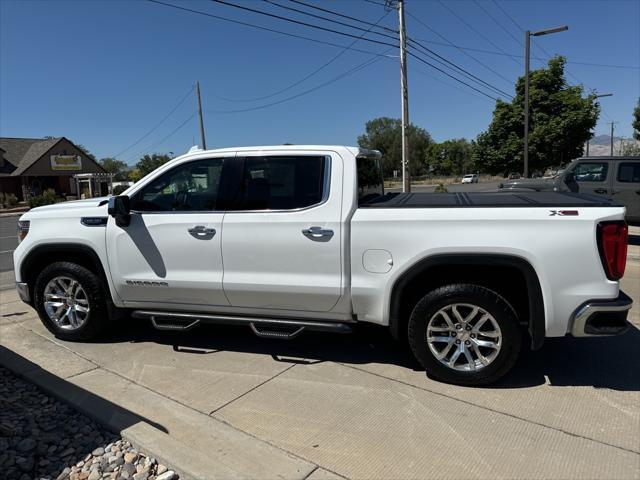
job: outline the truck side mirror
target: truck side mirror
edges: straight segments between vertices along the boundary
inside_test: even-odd
[[[127,227],[130,223],[130,200],[128,196],[123,195],[121,196],[114,196],[109,198],[108,207],[108,214],[115,218],[117,226],[122,227]]]

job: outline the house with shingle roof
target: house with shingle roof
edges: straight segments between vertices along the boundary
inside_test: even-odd
[[[0,137],[0,193],[13,193],[22,201],[33,195],[37,195],[48,189],[54,189],[58,195],[66,197],[95,196],[108,194],[110,178],[106,171],[92,158],[65,137],[27,138]]]

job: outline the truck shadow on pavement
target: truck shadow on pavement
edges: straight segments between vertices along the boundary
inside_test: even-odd
[[[172,346],[174,351],[187,355],[214,355],[219,351],[228,351],[270,355],[275,361],[302,364],[313,364],[328,361],[350,365],[381,364],[395,365],[418,372],[422,369],[405,345],[392,339],[386,328],[367,325],[358,325],[354,333],[345,335],[326,333],[308,332],[293,340],[288,341],[256,338],[248,328],[239,327],[203,325],[189,332],[175,332],[157,331],[145,322],[131,321],[122,329],[115,329],[112,335],[100,341],[106,343],[133,342],[151,342]],[[546,384],[553,386],[587,386],[625,391],[640,391],[640,379],[637,349],[640,344],[640,330],[634,324],[623,336],[601,338],[549,338],[539,351],[530,351],[525,344],[520,358],[510,373],[489,388],[498,389],[523,388]]]

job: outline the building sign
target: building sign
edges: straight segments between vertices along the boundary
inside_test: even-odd
[[[51,165],[51,169],[55,171],[77,171],[82,170],[81,156],[77,155],[51,155],[50,158]]]

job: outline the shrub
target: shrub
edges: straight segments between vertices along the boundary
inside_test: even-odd
[[[15,194],[9,193],[0,193],[0,208],[11,208],[17,205],[18,201],[18,200]]]
[[[52,189],[48,189],[40,195],[29,197],[28,203],[31,208],[52,204],[61,201],[56,195],[55,191]]]
[[[448,191],[444,184],[440,183],[435,187],[434,192],[435,193],[448,193]]]

